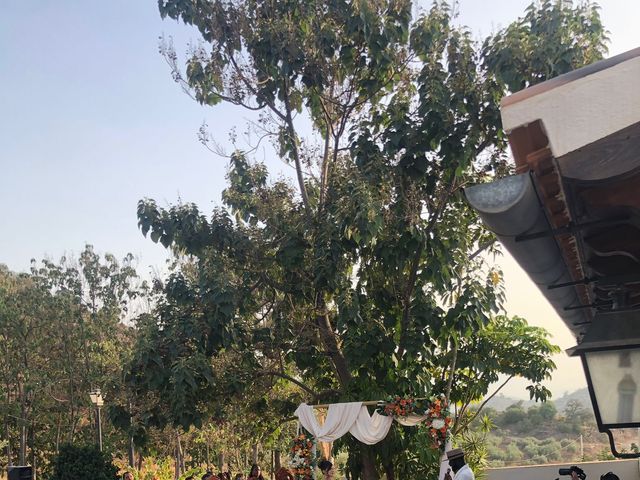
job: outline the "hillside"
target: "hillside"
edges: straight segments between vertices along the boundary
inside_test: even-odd
[[[558,411],[561,412],[565,409],[567,404],[572,400],[576,400],[584,407],[590,410],[592,409],[587,388],[583,388],[570,393],[566,392],[560,397],[556,397],[552,399]],[[518,403],[522,400],[500,394],[490,400],[487,404],[487,406],[499,412],[506,410],[510,406]],[[523,401],[524,408],[528,408],[537,404],[533,401],[532,401]]]
[[[598,432],[587,389],[582,389],[571,393],[567,393],[553,401],[542,403],[527,402],[504,396],[497,396],[488,403],[485,412],[493,424],[493,429],[486,435],[489,466],[497,466],[541,464],[557,462],[601,460],[612,459],[606,435]],[[629,451],[637,448],[640,443],[639,430],[615,434],[619,450]]]

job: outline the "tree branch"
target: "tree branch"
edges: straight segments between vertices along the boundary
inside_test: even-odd
[[[468,260],[472,260],[481,253],[492,245],[497,241],[497,237],[494,237],[494,238],[480,245],[479,248],[468,257]]]
[[[407,282],[403,297],[403,310],[400,328],[400,338],[398,352],[399,359],[404,354],[406,345],[407,332],[409,324],[409,318],[411,307],[411,299],[415,286],[417,278],[417,272],[425,242],[435,226],[446,205],[455,181],[455,175],[450,183],[441,193],[436,210],[430,219],[424,232],[422,240],[413,257]]]
[[[314,398],[318,396],[318,393],[300,381],[282,372],[276,371],[263,371],[256,374],[259,376],[275,376],[287,380],[296,385],[308,393]]]
[[[515,376],[512,373],[490,396],[486,397],[472,416],[463,426],[455,430],[457,431],[467,427],[477,417],[481,411],[490,400]]]
[[[286,80],[283,80],[283,93],[286,112],[285,113],[285,122],[291,146],[291,152],[293,156],[296,169],[297,178],[304,206],[308,216],[311,217],[311,208],[303,176],[302,167],[296,142],[296,136],[291,113],[291,108],[288,87]]]

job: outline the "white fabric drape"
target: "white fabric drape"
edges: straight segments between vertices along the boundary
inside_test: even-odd
[[[387,435],[393,421],[393,417],[380,415],[376,410],[370,417],[367,407],[363,405],[357,418],[356,421],[349,431],[356,439],[365,444],[372,445],[382,441]]]
[[[419,415],[413,415],[413,414],[406,417],[397,417],[396,420],[398,423],[404,426],[408,426],[412,427],[417,425],[421,423],[426,419],[427,419],[427,416]]]
[[[450,439],[446,440],[444,452],[441,456],[440,461],[440,469],[438,479],[440,480],[444,480],[445,475],[450,468],[446,452],[450,451],[452,448],[452,444]],[[451,476],[453,477],[453,473]]]
[[[316,441],[328,442],[332,442],[341,437],[349,431],[359,415],[362,402],[351,402],[349,403],[343,403],[331,404],[328,409],[327,415],[323,425],[319,425],[314,413],[313,408],[304,403],[297,408],[294,415],[298,417],[301,425],[310,433],[315,437]]]
[[[366,406],[359,402],[330,404],[324,423],[320,425],[312,407],[304,403],[299,406],[294,413],[303,427],[319,442],[333,442],[348,432],[361,442],[370,445],[376,444],[384,439],[388,433],[394,418],[390,416],[381,415],[376,411],[370,416]],[[418,415],[411,415],[407,417],[401,417],[394,419],[403,426],[415,426],[424,421],[427,417]],[[441,480],[444,475],[441,468]],[[450,443],[447,448],[450,449]]]

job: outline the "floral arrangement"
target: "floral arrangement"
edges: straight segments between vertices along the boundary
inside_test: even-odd
[[[402,417],[407,417],[415,412],[417,405],[416,400],[410,397],[391,396],[386,399],[383,412],[385,416]]]
[[[416,399],[411,397],[393,396],[388,397],[384,403],[379,405],[382,409],[382,413],[387,416],[391,416],[395,418],[402,417],[408,417],[412,415],[425,418],[421,425],[427,428],[429,435],[433,442],[433,447],[444,450],[446,441],[453,422],[449,408],[448,402],[444,393],[427,399]]]
[[[428,429],[429,434],[432,439],[434,447],[444,450],[449,430],[453,421],[445,395],[441,394],[430,399],[426,410],[424,414],[426,417],[424,424]]]
[[[312,452],[313,444],[313,439],[304,432],[294,438],[290,452],[290,470],[296,480],[300,480],[313,478]]]

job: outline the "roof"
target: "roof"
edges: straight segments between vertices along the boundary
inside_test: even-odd
[[[579,337],[586,331],[596,311],[608,311],[623,305],[627,308],[640,308],[640,48],[525,89],[502,101],[501,114],[515,160],[517,175],[466,189],[467,199],[484,221],[538,286],[569,328]]]

